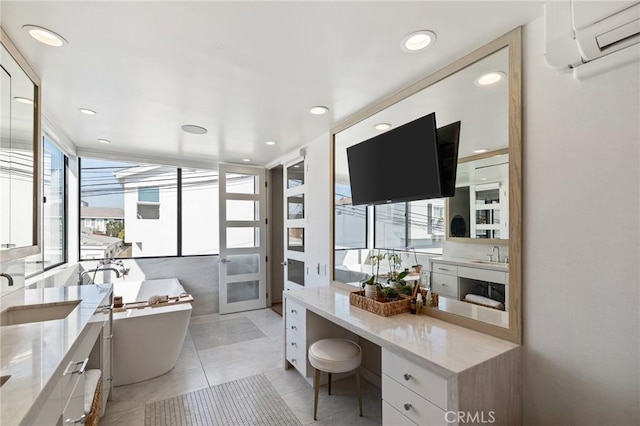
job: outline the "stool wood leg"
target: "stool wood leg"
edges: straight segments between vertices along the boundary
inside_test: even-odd
[[[315,368],[314,383],[314,421],[317,420],[317,414],[318,398],[319,390],[320,374],[320,370],[316,369]]]
[[[356,371],[356,383],[358,396],[359,404],[360,416],[363,416],[362,400],[361,387],[360,369],[359,367]]]
[[[331,395],[331,387],[332,377],[332,373],[328,373],[328,395]]]

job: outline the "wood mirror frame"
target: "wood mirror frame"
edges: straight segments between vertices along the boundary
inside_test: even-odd
[[[522,156],[522,28],[519,27],[468,54],[452,63],[382,100],[349,117],[331,130],[330,139],[332,169],[331,176],[331,251],[331,278],[335,279],[335,195],[335,151],[336,135],[340,132],[428,87],[480,60],[506,47],[509,49],[509,71],[508,75],[509,91],[508,99],[509,177],[509,300],[509,327],[505,328],[479,321],[474,319],[433,308],[427,309],[428,315],[475,330],[517,343],[522,342]]]

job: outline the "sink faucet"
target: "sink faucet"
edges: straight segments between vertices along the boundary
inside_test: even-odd
[[[493,247],[492,252],[492,259],[495,252],[497,249],[497,255],[496,262],[500,262],[500,252],[499,245],[498,247],[497,245]]]
[[[14,285],[14,281],[12,276],[6,273],[0,273],[0,276],[7,278],[8,284],[8,286],[12,286]]]
[[[78,272],[78,285],[83,285],[84,283],[84,276],[89,273],[93,272],[104,271],[108,271],[106,270],[112,271],[116,273],[117,278],[120,278],[120,273],[118,269],[111,267],[106,268],[102,268],[98,267],[98,268],[86,270],[84,271]],[[88,285],[89,284],[93,284],[94,282],[92,277],[90,277]]]

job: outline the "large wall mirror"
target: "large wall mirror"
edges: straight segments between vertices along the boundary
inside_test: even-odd
[[[430,315],[516,342],[521,341],[521,152],[521,29],[516,29],[414,84],[346,120],[332,130],[334,196],[333,201],[333,280],[357,285],[371,273],[368,257],[374,250],[399,250],[412,259],[407,262],[426,264],[430,257],[448,258],[448,251],[490,251],[494,244],[508,251],[508,264],[500,265],[507,275],[506,309],[499,312],[477,313],[483,309],[467,305],[462,309],[454,303],[441,303],[439,307],[429,310]],[[352,206],[346,148],[433,112],[436,113],[437,126],[441,127],[456,121],[461,121],[455,197],[388,204],[374,207]],[[405,164],[389,164],[398,185],[402,185],[403,167],[421,167],[420,159],[407,152]],[[491,73],[497,81],[489,85],[480,78]]]
[[[0,261],[20,258],[39,252],[40,211],[39,180],[40,126],[40,82],[38,78],[3,31],[0,37],[0,77],[1,81],[0,112],[0,195],[2,199],[0,210]]]

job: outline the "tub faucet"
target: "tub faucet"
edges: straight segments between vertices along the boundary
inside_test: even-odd
[[[493,247],[492,252],[492,259],[495,252],[497,249],[497,255],[496,262],[500,262],[500,252],[499,245],[498,247],[497,245]]]
[[[98,268],[81,271],[78,272],[78,285],[83,285],[84,283],[84,276],[87,274],[92,272],[107,271],[107,270],[115,272],[117,278],[120,278],[120,274],[119,270],[115,268],[110,267],[108,268]],[[92,277],[89,278],[89,283],[87,284],[93,284],[94,282]]]
[[[14,281],[12,276],[6,273],[0,273],[0,276],[7,278],[8,284],[8,286],[12,286],[14,285]]]

